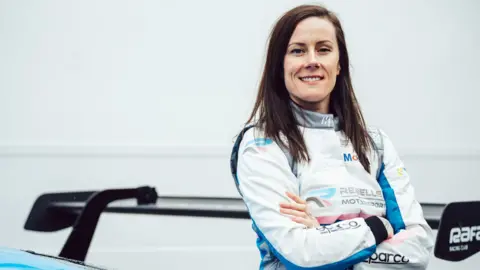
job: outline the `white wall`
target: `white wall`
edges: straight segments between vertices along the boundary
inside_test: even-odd
[[[84,190],[145,185],[154,185],[162,195],[237,196],[229,171],[228,160],[232,139],[245,120],[252,105],[261,69],[268,32],[274,21],[285,10],[304,1],[273,0],[269,1],[124,1],[52,1],[0,0],[0,179],[2,186],[0,200],[0,245],[57,253],[70,230],[54,233],[34,233],[23,230],[23,225],[32,203],[40,193],[61,190]],[[477,175],[480,153],[477,101],[480,97],[475,63],[480,62],[480,37],[478,11],[480,3],[474,0],[344,1],[322,1],[338,13],[344,24],[353,67],[354,83],[368,122],[383,127],[393,139],[413,178],[419,200],[423,202],[446,202],[460,200],[479,199]],[[249,221],[120,215],[102,215],[88,261],[121,269],[144,267],[182,269],[195,267],[214,269],[252,269],[258,266],[258,255]],[[434,259],[430,269],[476,269],[480,255],[464,262],[453,264]],[[236,261],[238,254],[244,254],[247,258]]]

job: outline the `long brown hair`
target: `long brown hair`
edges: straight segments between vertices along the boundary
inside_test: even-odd
[[[258,118],[255,124],[261,126],[265,132],[265,136],[271,138],[276,142],[287,148],[295,161],[309,161],[310,159],[303,137],[298,127],[298,123],[291,108],[291,100],[283,78],[283,63],[289,40],[298,23],[305,19],[313,16],[327,19],[334,25],[340,54],[339,60],[341,69],[331,96],[329,111],[338,118],[340,128],[350,140],[359,159],[366,171],[370,172],[370,163],[367,157],[366,153],[372,144],[367,132],[365,122],[363,117],[353,89],[349,67],[349,60],[345,37],[341,24],[337,16],[324,7],[316,5],[301,5],[286,12],[276,23],[270,35],[266,58],[255,104],[247,123],[251,123],[257,116]],[[286,138],[286,144],[280,137]]]

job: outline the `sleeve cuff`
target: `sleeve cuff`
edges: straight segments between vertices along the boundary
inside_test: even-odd
[[[369,226],[375,238],[375,241],[377,245],[387,239],[388,235],[387,228],[386,230],[385,226],[381,220],[376,216],[372,216],[365,219],[366,224]]]

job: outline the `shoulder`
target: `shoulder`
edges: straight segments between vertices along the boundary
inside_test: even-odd
[[[372,140],[374,147],[377,151],[381,151],[383,153],[389,153],[396,152],[395,148],[390,137],[384,129],[380,127],[376,126],[368,126],[367,129],[368,134]]]
[[[251,148],[256,148],[260,147],[261,148],[276,144],[273,139],[266,136],[263,128],[256,125],[249,125],[244,127],[238,136],[237,141],[239,149],[244,150]]]
[[[382,127],[372,125],[368,125],[366,128],[367,131],[370,136],[377,137],[386,137],[386,133]]]
[[[385,129],[379,126],[376,126],[370,125],[366,127],[368,134],[372,137],[385,139],[389,139],[388,133],[385,130]]]
[[[244,127],[238,135],[236,141],[234,145],[232,154],[240,156],[247,153],[253,154],[257,154],[264,157],[267,156],[283,156],[287,155],[287,149],[280,142],[280,144],[274,139],[268,136],[263,128],[256,125],[249,125]],[[280,136],[280,140],[284,141],[285,140],[284,136]]]
[[[384,128],[383,128],[371,126],[367,128],[367,129],[377,149],[381,151],[383,154],[384,158],[386,162],[397,162],[398,154],[397,150],[393,143],[391,138],[385,130]]]
[[[290,168],[287,157],[283,150],[273,139],[266,136],[264,130],[256,126],[245,126],[238,135],[233,147],[230,160],[231,171],[235,179],[237,170],[240,166],[252,168],[257,168],[262,167],[264,171],[270,166],[274,166],[283,170],[290,170]]]
[[[375,126],[367,126],[366,129],[369,137],[370,137],[374,144],[374,147],[378,150],[382,150],[384,149],[384,145],[385,133],[382,128]]]

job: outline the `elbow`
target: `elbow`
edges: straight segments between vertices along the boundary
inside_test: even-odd
[[[277,257],[287,269],[310,269],[313,267],[323,269],[319,267],[324,267],[327,269],[335,263],[335,258],[328,257],[328,255],[323,255],[319,252],[314,252],[310,251],[304,246],[298,246],[291,248],[285,248],[277,247],[274,251],[275,257]],[[315,253],[318,257],[314,256]]]
[[[420,251],[419,252],[418,250],[416,254],[412,254],[413,256],[408,258],[406,255],[402,256],[402,262],[415,269],[427,269],[428,266],[431,260],[432,255],[429,249],[424,249]]]
[[[323,252],[321,247],[314,247],[310,241],[306,238],[306,230],[302,229],[298,230],[296,229],[292,229],[287,232],[280,233],[274,237],[271,237],[272,242],[267,241],[270,250],[277,259],[288,269],[310,269],[313,267],[321,267],[329,264],[333,258]],[[265,236],[262,237],[266,240]]]
[[[375,251],[375,246],[369,247],[359,251],[353,251],[348,248],[342,248],[339,244],[334,241],[325,242],[315,241],[316,237],[308,237],[308,230],[300,229],[303,231],[297,231],[293,230],[274,245],[269,245],[274,248],[273,253],[288,269],[312,269],[313,266],[316,269],[345,269],[368,258]]]
[[[289,235],[276,242],[274,245],[270,245],[275,256],[285,265],[287,269],[300,269],[314,267],[318,267],[327,264],[328,262],[324,260],[325,256],[319,256],[321,251],[319,250],[313,251],[305,242],[307,241],[301,241],[297,238],[293,242],[293,235]]]

